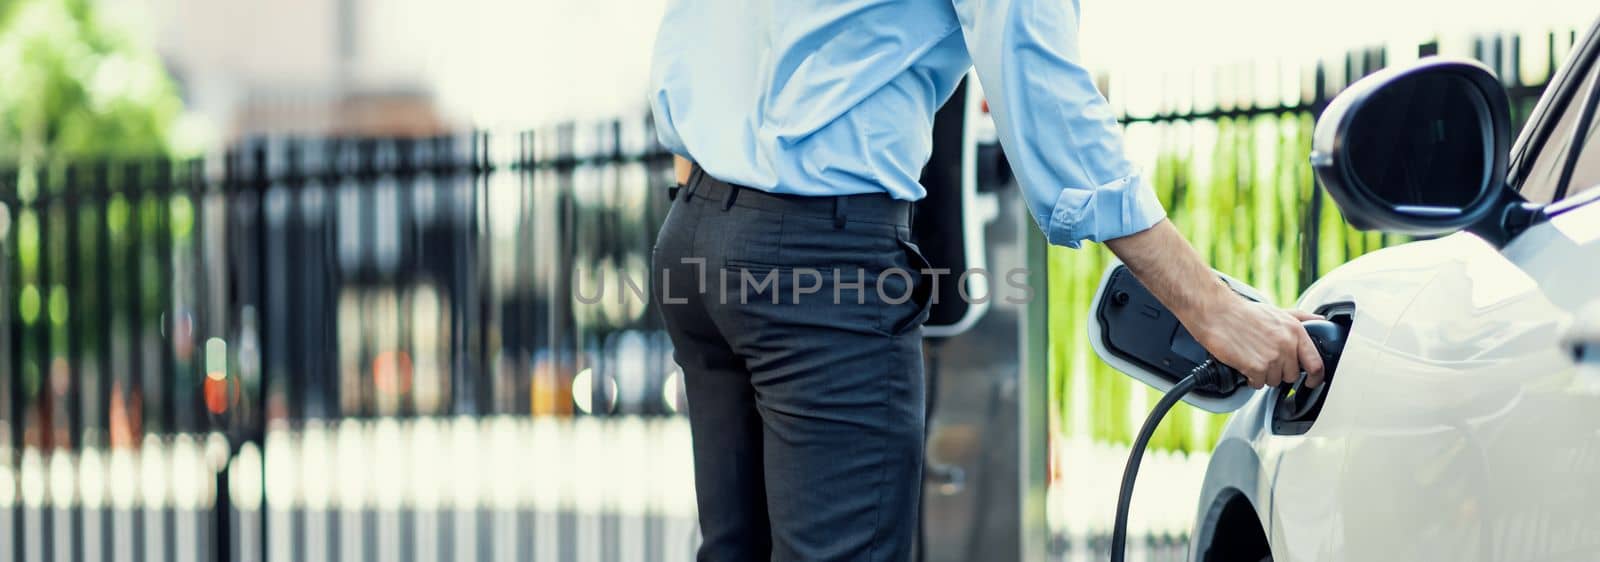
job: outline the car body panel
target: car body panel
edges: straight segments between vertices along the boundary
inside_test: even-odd
[[[1205,517],[1227,490],[1242,490],[1260,515],[1277,561],[1451,560],[1588,560],[1600,553],[1600,486],[1600,370],[1579,367],[1561,343],[1577,312],[1600,299],[1600,205],[1585,205],[1532,228],[1502,250],[1465,233],[1383,249],[1341,266],[1306,291],[1298,306],[1308,312],[1328,303],[1355,302],[1355,319],[1336,379],[1318,420],[1305,435],[1273,435],[1268,428],[1275,391],[1260,392],[1232,418],[1214,455],[1202,496],[1196,545],[1206,544]]]
[[[1500,249],[1467,232],[1399,245],[1364,255],[1328,273],[1304,292],[1296,307],[1309,312],[1334,303],[1353,303],[1356,310],[1338,372],[1317,420],[1303,435],[1274,435],[1270,428],[1277,390],[1259,391],[1230,419],[1215,450],[1202,489],[1189,556],[1197,560],[1212,543],[1218,504],[1240,496],[1250,501],[1277,561],[1456,560],[1556,561],[1600,559],[1600,415],[1600,359],[1579,364],[1570,339],[1581,326],[1600,326],[1600,195],[1578,196],[1548,206],[1551,219],[1521,232]],[[1558,71],[1511,150],[1511,180],[1519,187],[1557,117],[1600,55],[1600,20],[1596,20]]]
[[[1231,416],[1211,454],[1202,486],[1195,528],[1190,538],[1190,557],[1198,556],[1204,547],[1215,542],[1219,516],[1224,504],[1232,499],[1234,494],[1241,494],[1256,511],[1261,520],[1265,520],[1265,513],[1261,510],[1269,504],[1264,500],[1271,492],[1263,478],[1272,475],[1271,471],[1265,469],[1255,448],[1257,441],[1262,438],[1259,431],[1265,427],[1265,404],[1261,397],[1263,393],[1257,392],[1253,398]]]
[[[1354,393],[1344,392],[1344,373],[1370,372],[1382,354],[1376,352],[1404,310],[1435,274],[1435,267],[1449,255],[1439,247],[1464,242],[1450,238],[1388,248],[1357,258],[1330,273],[1304,293],[1298,307],[1309,312],[1326,303],[1360,302],[1341,362],[1338,391],[1330,392],[1318,422],[1303,436],[1273,436],[1269,430],[1273,391],[1257,392],[1248,404],[1232,416],[1217,445],[1201,495],[1200,522],[1229,488],[1241,490],[1256,508],[1278,559],[1320,559],[1320,553],[1333,549],[1334,524],[1341,511],[1334,501],[1341,493],[1346,440],[1337,429],[1346,425],[1339,420],[1356,417]],[[1196,552],[1210,541],[1204,524],[1194,536]],[[1247,465],[1253,467],[1248,473],[1236,467]],[[1322,521],[1321,526],[1300,523]],[[1293,548],[1294,554],[1276,551]]]

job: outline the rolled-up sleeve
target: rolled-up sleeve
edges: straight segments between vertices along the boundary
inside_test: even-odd
[[[1165,213],[1150,184],[1124,153],[1120,128],[1107,103],[1094,84],[1093,77],[1079,62],[1078,38],[1079,8],[1077,0],[954,0],[965,40],[981,83],[1002,144],[1032,215],[1051,244],[1079,247],[1083,240],[1104,241],[1144,231],[1165,218]]]

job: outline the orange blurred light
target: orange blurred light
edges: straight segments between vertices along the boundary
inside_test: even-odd
[[[412,374],[412,363],[408,354],[403,351],[385,351],[377,354],[374,358],[372,364],[372,374],[375,386],[378,391],[386,393],[402,393],[410,391]]]
[[[203,390],[205,402],[208,410],[213,414],[221,415],[228,410],[228,391],[227,382],[224,378],[209,376],[209,373],[204,382]]]
[[[110,441],[113,447],[135,447],[140,444],[142,437],[142,395],[135,389],[125,389],[123,381],[118,381],[113,388],[110,404],[108,409]]]

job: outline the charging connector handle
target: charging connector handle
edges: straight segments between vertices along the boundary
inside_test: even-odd
[[[1238,387],[1248,384],[1247,379],[1236,370],[1209,357],[1205,361],[1193,368],[1187,378],[1193,378],[1195,381],[1194,390],[1211,391],[1221,393],[1230,393]]]

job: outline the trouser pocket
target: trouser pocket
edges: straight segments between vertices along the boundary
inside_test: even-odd
[[[932,287],[924,272],[932,268],[916,244],[897,236],[896,241],[905,256],[905,266],[885,271],[879,283],[886,298],[895,301],[904,298],[904,302],[886,302],[884,309],[888,321],[884,323],[889,334],[898,335],[919,327],[927,320],[933,303]],[[894,291],[899,284],[896,280],[906,280],[909,284],[909,291]]]

